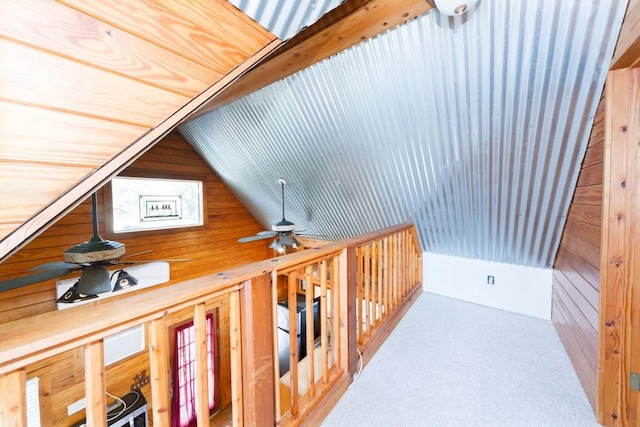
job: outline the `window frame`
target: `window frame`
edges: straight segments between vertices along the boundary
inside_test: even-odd
[[[183,226],[144,230],[145,229],[122,232],[115,232],[114,228],[113,213],[113,189],[111,181],[105,184],[103,193],[104,199],[104,211],[103,218],[105,234],[107,238],[116,240],[144,236],[165,235],[168,233],[178,233],[195,231],[208,229],[209,225],[207,207],[207,181],[205,176],[192,174],[170,173],[154,172],[128,169],[127,171],[117,175],[117,178],[140,178],[166,180],[179,180],[200,181],[202,188],[202,225],[197,225]]]

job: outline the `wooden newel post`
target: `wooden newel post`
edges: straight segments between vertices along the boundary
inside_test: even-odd
[[[273,308],[271,274],[265,274],[246,281],[240,292],[242,343],[242,352],[244,425],[275,425],[275,419],[273,327]]]

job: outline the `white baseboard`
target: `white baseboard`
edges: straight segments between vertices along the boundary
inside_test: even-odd
[[[424,291],[482,305],[543,319],[550,320],[551,314],[552,284],[552,270],[449,256],[424,252],[423,260],[423,287]],[[493,276],[494,284],[488,284],[488,276]]]

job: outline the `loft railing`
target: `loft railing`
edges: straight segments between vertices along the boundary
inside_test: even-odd
[[[413,226],[399,226],[370,235],[299,252],[188,281],[72,309],[46,313],[0,325],[0,426],[26,426],[26,405],[25,388],[27,367],[79,347],[84,357],[84,381],[87,425],[106,425],[108,381],[104,364],[104,339],[116,333],[144,324],[148,332],[147,350],[149,359],[151,395],[149,412],[154,426],[170,426],[170,382],[168,320],[187,311],[195,326],[196,342],[197,402],[198,425],[208,426],[206,339],[206,314],[213,304],[228,304],[229,320],[225,325],[229,338],[231,398],[231,418],[234,425],[300,425],[323,418],[327,405],[332,406],[346,389],[354,373],[358,341],[363,355],[372,354],[375,340],[382,341],[386,325],[395,323],[407,308],[420,285],[422,274],[419,247]],[[284,306],[288,317],[288,336],[279,335],[279,318]],[[305,330],[304,341],[297,340],[300,326],[297,305],[303,306]],[[280,369],[282,345],[287,343],[288,370]]]
[[[348,257],[350,301],[355,307],[351,320],[355,325],[356,335],[351,337],[351,349],[357,346],[357,355],[350,351],[350,372],[355,372],[357,362],[366,363],[379,347],[422,289],[422,252],[415,227],[407,224],[383,230],[346,241]]]

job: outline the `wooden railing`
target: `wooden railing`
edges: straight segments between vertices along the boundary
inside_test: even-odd
[[[350,274],[349,287],[350,302],[355,308],[351,321],[355,322],[356,335],[350,339],[357,343],[357,354],[350,352],[350,372],[355,373],[357,361],[366,364],[415,299],[416,295],[422,291],[422,252],[414,225],[405,224],[345,241],[348,245],[348,262]],[[352,341],[352,351],[355,346]]]
[[[50,312],[0,325],[0,426],[26,426],[25,384],[27,367],[73,349],[83,348],[87,426],[106,426],[106,390],[108,385],[103,354],[104,338],[139,325],[146,325],[151,388],[150,415],[154,426],[170,426],[170,381],[168,320],[186,312],[195,325],[196,342],[197,402],[198,425],[208,426],[207,376],[206,371],[206,315],[214,304],[227,304],[229,316],[224,326],[229,337],[231,400],[231,419],[234,425],[300,425],[319,421],[346,390],[355,371],[351,367],[360,341],[362,354],[370,354],[375,339],[381,340],[386,324],[395,323],[421,284],[421,258],[413,226],[400,226],[370,235],[299,252],[188,281],[61,311]],[[297,306],[299,299],[305,308],[305,343],[298,342]],[[288,343],[278,334],[279,316],[285,306],[288,313]],[[282,373],[279,364],[279,354],[283,344],[288,344],[289,370]]]

